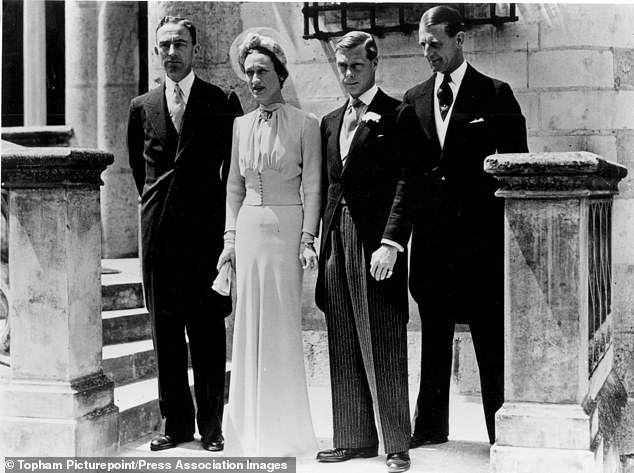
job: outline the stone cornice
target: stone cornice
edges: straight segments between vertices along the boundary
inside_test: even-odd
[[[613,195],[617,193],[619,181],[627,175],[627,169],[623,166],[606,160],[600,156],[587,152],[546,152],[542,153],[496,154],[485,159],[484,170],[495,177],[500,182],[500,188],[495,194],[501,197],[528,198],[560,198]]]
[[[114,160],[114,156],[110,153],[103,151],[91,149],[69,148],[24,148],[3,150],[1,159],[2,171],[2,187],[7,189],[18,188],[97,186],[103,184],[100,175]]]
[[[2,139],[19,145],[34,147],[59,146],[68,146],[73,136],[73,129],[68,125],[46,126],[41,126],[2,127],[0,130]]]

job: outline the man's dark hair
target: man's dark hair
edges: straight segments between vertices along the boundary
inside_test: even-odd
[[[421,19],[421,25],[428,27],[438,25],[445,24],[445,31],[449,37],[454,37],[459,31],[465,31],[465,26],[464,21],[459,11],[454,8],[442,5],[434,7],[424,12]]]
[[[335,46],[336,51],[353,49],[359,46],[364,46],[368,60],[372,61],[378,56],[378,49],[373,36],[368,33],[359,31],[351,31],[342,37]]]
[[[156,28],[155,32],[158,32],[159,29],[166,24],[177,24],[182,26],[188,30],[192,39],[192,44],[195,45],[197,40],[196,29],[192,21],[184,17],[173,16],[167,15],[162,18]]]

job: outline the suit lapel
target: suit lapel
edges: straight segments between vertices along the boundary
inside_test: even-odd
[[[358,150],[366,140],[370,130],[364,122],[360,121],[358,125],[352,140],[346,160],[342,172],[346,172],[345,171],[358,153],[357,152]],[[374,111],[369,108],[368,107],[368,111]]]
[[[342,165],[340,149],[340,142],[339,138],[343,121],[344,114],[348,104],[348,102],[346,102],[343,107],[336,111],[330,120],[329,127],[331,131],[329,135],[328,152],[329,160],[334,168],[333,170],[338,174],[340,174],[342,170]]]
[[[430,79],[424,83],[421,93],[417,101],[419,105],[420,109],[419,115],[422,127],[430,140],[437,140],[437,135],[434,114],[434,88],[435,74]]]
[[[358,151],[366,140],[370,132],[370,129],[364,121],[360,119],[356,132],[353,137],[342,173],[346,171],[349,167],[351,162],[353,162],[358,154]],[[374,98],[368,107],[366,113],[371,112],[377,113],[379,115],[383,114],[384,106],[384,100],[385,94],[379,89]]]
[[[423,130],[427,137],[431,146],[434,151],[433,155],[440,158],[442,151],[436,128],[434,106],[434,93],[435,75],[432,75],[427,81],[422,84],[418,95],[414,99],[415,108]]]
[[[169,117],[165,111],[167,110],[164,90],[165,86],[163,83],[162,85],[152,90],[146,102],[147,106],[147,115],[150,122],[163,146],[164,148],[167,134],[167,130]]]

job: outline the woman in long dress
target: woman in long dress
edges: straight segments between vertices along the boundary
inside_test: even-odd
[[[301,294],[303,269],[316,267],[318,259],[312,242],[318,231],[320,207],[321,151],[319,123],[316,117],[285,103],[281,92],[282,84],[288,75],[285,56],[279,45],[266,36],[251,34],[238,49],[240,66],[245,73],[250,90],[259,106],[256,110],[235,120],[231,163],[227,187],[227,210],[225,234],[225,248],[217,266],[235,258],[236,302],[229,403],[225,417],[226,454],[233,456],[301,456],[314,454],[316,446],[309,407],[304,364],[301,322]]]

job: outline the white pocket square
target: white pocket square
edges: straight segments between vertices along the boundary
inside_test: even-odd
[[[477,123],[484,122],[484,119],[482,118],[477,118],[479,119],[475,119],[470,122],[469,123],[469,124],[473,124]]]

